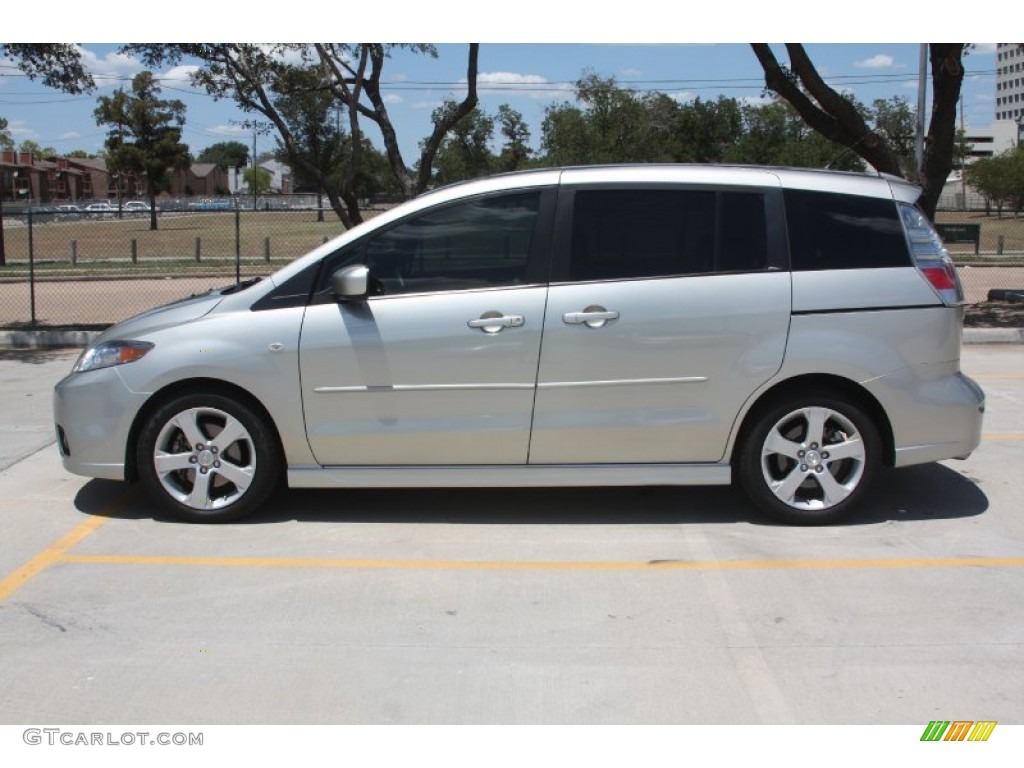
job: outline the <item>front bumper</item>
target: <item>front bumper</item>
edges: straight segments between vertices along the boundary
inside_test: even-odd
[[[54,390],[53,406],[57,443],[65,469],[73,473],[89,477],[117,480],[125,480],[125,464],[128,435],[135,417],[145,401],[146,395],[132,392],[125,384],[116,367],[71,374],[58,383]]]

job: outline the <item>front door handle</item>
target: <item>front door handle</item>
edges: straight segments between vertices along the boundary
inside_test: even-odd
[[[489,311],[480,316],[480,318],[468,321],[468,327],[475,329],[480,329],[489,334],[494,334],[500,332],[503,328],[512,327],[522,327],[525,323],[525,318],[520,315],[505,315],[496,311]]]
[[[590,305],[581,312],[571,312],[563,314],[563,321],[567,324],[583,324],[591,328],[599,328],[603,326],[608,322],[619,318],[619,312],[606,310],[605,308],[598,305]]]

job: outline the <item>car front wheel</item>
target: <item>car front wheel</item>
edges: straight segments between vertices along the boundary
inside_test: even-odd
[[[141,432],[136,456],[140,480],[150,496],[166,510],[177,517],[192,522],[224,522],[238,519],[254,511],[274,490],[280,473],[281,460],[276,438],[263,419],[247,406],[221,395],[211,394],[190,394],[178,397],[159,407],[146,422]]]
[[[737,469],[741,485],[754,503],[772,517],[787,523],[806,525],[834,523],[849,513],[867,493],[880,464],[881,442],[877,426],[859,407],[844,399],[807,395],[779,401],[762,412],[748,433],[742,446]]]

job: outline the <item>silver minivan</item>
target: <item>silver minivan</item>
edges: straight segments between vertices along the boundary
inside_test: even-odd
[[[144,313],[105,331],[56,387],[53,408],[64,467],[85,476],[140,481],[156,503],[185,521],[230,521],[254,511],[283,480],[291,487],[625,486],[739,483],[756,506],[778,520],[802,524],[834,523],[864,500],[879,469],[967,456],[980,442],[984,392],[959,369],[964,296],[954,268],[929,220],[914,206],[920,189],[888,176],[755,167],[646,165],[542,170],[477,180],[434,191],[375,217],[263,280],[214,291]]]

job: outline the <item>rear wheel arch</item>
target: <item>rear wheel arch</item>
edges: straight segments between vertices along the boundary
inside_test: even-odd
[[[745,442],[750,431],[766,412],[779,403],[801,394],[817,395],[822,397],[835,396],[848,400],[866,413],[872,420],[879,433],[882,444],[882,463],[889,468],[895,465],[895,441],[890,420],[884,408],[872,394],[852,380],[831,374],[808,374],[791,378],[777,383],[759,395],[744,415],[732,445],[729,459],[735,471],[738,454]]]

